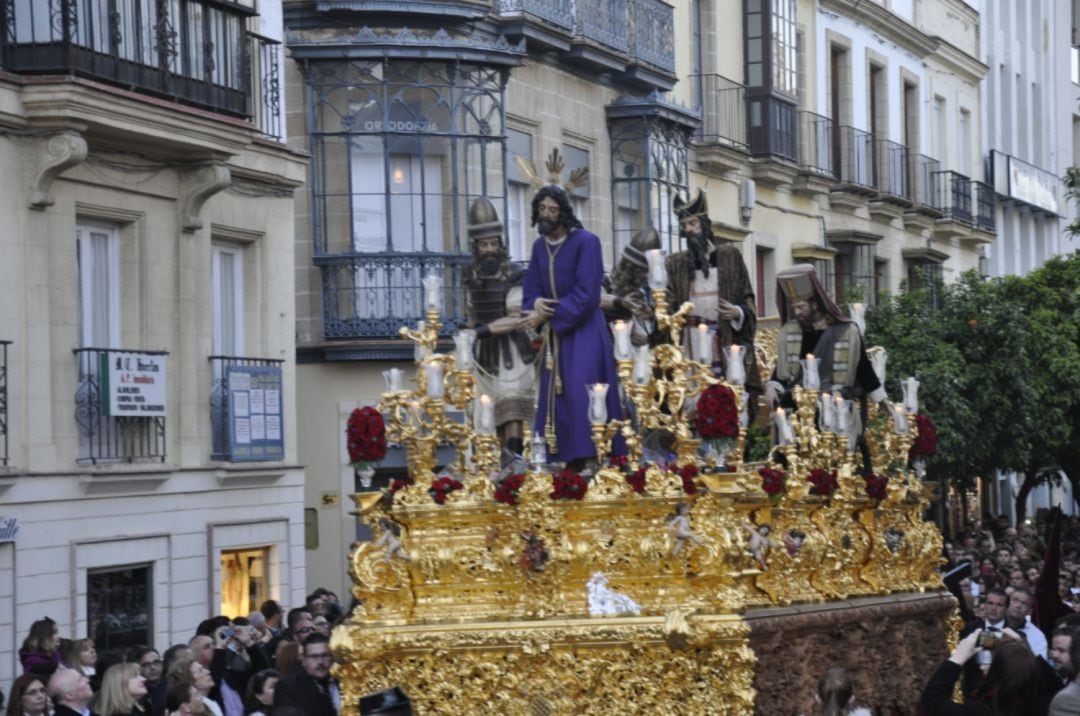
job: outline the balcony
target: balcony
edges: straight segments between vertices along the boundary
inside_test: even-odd
[[[941,171],[936,173],[939,202],[937,206],[943,213],[946,219],[969,226],[973,224],[972,205],[972,186],[969,178],[955,171]]]
[[[980,231],[990,234],[996,234],[996,193],[994,187],[984,182],[972,182],[975,189],[976,208],[975,221],[975,227]]]
[[[9,457],[8,412],[8,348],[12,341],[0,340],[0,466],[8,466]]]
[[[621,53],[628,53],[629,46],[628,0],[591,0],[587,2],[575,2],[575,32],[581,38]]]
[[[799,130],[798,139],[798,156],[800,168],[805,171],[823,176],[834,177],[835,173],[833,162],[833,123],[831,118],[808,111],[799,111],[796,116]]]
[[[246,32],[245,25],[255,12],[227,0],[6,0],[0,13],[0,61],[4,69],[17,73],[75,75],[231,115],[259,118],[266,114],[266,106],[279,103],[277,64],[268,64],[269,57],[280,54],[275,42]]]
[[[747,97],[747,122],[750,152],[755,156],[770,156],[795,162],[798,156],[797,145],[797,132],[795,118],[795,105],[791,102],[770,96]]]
[[[444,295],[442,318],[442,335],[449,336],[465,323],[465,290],[461,280],[462,268],[474,260],[470,254],[444,253],[384,253],[380,254],[324,254],[314,256],[313,263],[322,271],[324,335],[327,340],[395,340],[402,325],[415,327],[417,322],[424,319],[424,296],[421,279],[432,272],[443,276]]]
[[[572,31],[575,25],[574,12],[574,0],[497,0],[496,8],[500,16],[505,19],[520,18],[524,20],[534,19],[568,32]]]
[[[648,64],[670,74],[675,73],[673,8],[662,0],[631,0],[630,9],[630,24],[629,53],[634,61]]]
[[[156,460],[164,462],[166,454],[165,391],[165,353],[158,351],[131,351],[95,348],[83,348],[74,350],[77,365],[78,379],[75,401],[75,418],[79,434],[79,461],[94,464]]]
[[[281,385],[283,360],[227,356],[209,356],[212,369],[212,385],[210,399],[210,411],[212,430],[212,460],[236,462],[284,460],[284,448],[282,422]]]
[[[858,188],[869,194],[873,194],[873,169],[872,165],[873,145],[873,137],[870,133],[848,126],[839,126],[838,142],[834,150],[834,163],[839,181],[851,188]]]
[[[912,202],[908,172],[909,168],[908,157],[909,151],[906,146],[889,140],[875,139],[873,145],[872,185],[886,200],[910,206]]]
[[[908,160],[911,197],[918,211],[930,213],[936,216],[940,216],[940,194],[938,188],[940,169],[940,161],[921,154],[909,154]]]

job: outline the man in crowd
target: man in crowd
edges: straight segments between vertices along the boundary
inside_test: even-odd
[[[336,716],[340,708],[340,693],[336,682],[329,677],[332,660],[328,638],[321,634],[312,634],[301,646],[301,669],[279,681],[274,692],[274,707],[289,707],[299,709],[309,716]]]
[[[54,705],[54,716],[92,716],[89,705],[94,696],[88,677],[73,669],[62,667],[54,672],[47,685],[48,692]]]
[[[666,263],[668,278],[668,303],[672,312],[687,301],[692,301],[694,305],[686,331],[702,324],[715,328],[713,358],[715,371],[721,378],[724,374],[724,348],[733,345],[741,345],[751,409],[754,410],[762,388],[756,364],[754,345],[757,321],[754,292],[742,254],[733,245],[714,237],[705,194],[700,190],[692,203],[676,196],[673,202],[673,208],[679,220],[681,236],[685,237],[687,250],[668,256]]]
[[[468,231],[474,261],[463,268],[463,282],[467,289],[467,310],[470,326],[475,332],[474,352],[479,395],[486,394],[494,399],[495,424],[503,446],[514,454],[522,454],[523,427],[532,416],[535,394],[536,372],[534,366],[536,352],[520,319],[525,271],[510,260],[502,240],[503,226],[493,205],[488,199],[480,197],[469,208]]]
[[[985,601],[983,618],[969,623],[963,628],[960,634],[961,639],[970,634],[977,629],[982,629],[984,634],[995,634],[1000,636],[1006,626],[1006,616],[1009,600],[1007,594],[1001,588],[993,588],[987,592]],[[982,677],[977,659],[971,659],[964,664],[962,684],[963,693],[967,697],[973,695]]]
[[[274,600],[267,600],[262,603],[259,610],[265,618],[267,627],[273,636],[277,636],[281,632],[282,626],[283,610],[279,603]]]
[[[213,658],[214,646],[214,640],[213,636],[205,634],[198,634],[189,641],[189,647],[196,661],[205,668],[209,670]]]
[[[1009,600],[1009,604],[1006,613],[1006,619],[1008,626],[1024,636],[1030,648],[1035,655],[1046,659],[1048,655],[1048,647],[1046,638],[1042,631],[1030,621],[1030,617],[1034,608],[1034,597],[1031,591],[1024,586],[1014,590]]]

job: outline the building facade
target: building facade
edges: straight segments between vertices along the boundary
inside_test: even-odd
[[[602,242],[609,270],[635,230],[654,225],[668,250],[682,250],[670,205],[674,195],[706,191],[715,234],[736,243],[755,281],[761,325],[775,324],[775,273],[795,263],[812,262],[839,303],[873,302],[882,291],[897,292],[905,281],[930,286],[981,266],[984,250],[996,237],[995,193],[984,171],[982,84],[988,68],[980,59],[978,10],[962,0],[863,2],[852,0],[605,0],[585,3],[566,0],[425,0],[400,5],[365,0],[286,2],[289,96],[307,98],[289,109],[288,136],[293,148],[312,153],[308,186],[298,195],[296,244],[300,460],[310,468],[305,506],[316,513],[308,583],[343,588],[349,542],[364,538],[343,499],[361,486],[347,459],[343,427],[352,408],[377,402],[386,368],[412,369],[412,347],[395,337],[398,328],[423,318],[419,278],[430,269],[444,273],[446,338],[464,321],[459,267],[468,261],[465,216],[472,199],[486,194],[500,211],[512,257],[526,260],[532,244],[528,185],[512,160],[517,154],[537,162],[558,146],[570,168],[589,167],[590,182],[572,196],[577,213]],[[378,487],[403,469],[403,457],[392,450],[375,479]]]
[[[284,108],[278,80],[284,63],[280,3],[245,0],[131,0],[114,6],[75,0],[18,0],[4,3],[0,19],[0,158],[6,168],[0,246],[0,629],[0,687],[22,672],[16,654],[32,622],[49,615],[66,638],[93,637],[99,651],[148,643],[160,650],[191,637],[198,622],[215,613],[245,614],[269,597],[292,605],[304,599],[303,469],[297,464],[292,234],[294,225],[293,191],[304,181],[306,159],[283,143]]]

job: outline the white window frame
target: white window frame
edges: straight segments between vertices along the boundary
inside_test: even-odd
[[[79,343],[81,347],[117,349],[121,347],[119,244],[119,233],[116,225],[94,222],[80,221],[76,226],[79,327]],[[87,245],[94,235],[104,235],[106,243],[108,294],[107,298],[108,330],[109,335],[104,337],[92,335],[93,309],[91,298],[95,292],[94,278],[98,272],[95,255]]]
[[[244,290],[244,247],[236,244],[215,241],[212,245],[212,260],[211,264],[212,282],[213,324],[212,351],[214,355],[227,355],[241,356],[245,354],[246,337],[244,317],[245,313]],[[221,259],[223,255],[230,255],[233,259],[233,299],[234,351],[225,351],[224,319],[222,297],[222,263]]]

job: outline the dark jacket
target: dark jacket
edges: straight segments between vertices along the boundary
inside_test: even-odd
[[[82,712],[76,711],[60,703],[54,704],[53,716],[83,716]],[[96,716],[94,712],[90,711],[90,716]]]
[[[274,707],[291,707],[299,709],[309,716],[337,716],[329,691],[329,679],[325,687],[321,687],[305,670],[302,669],[278,682],[274,696]]]

